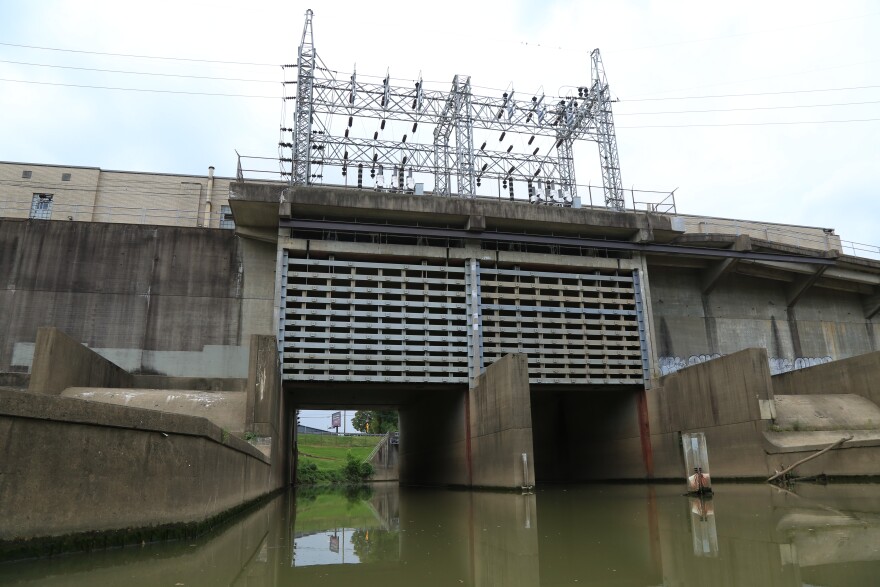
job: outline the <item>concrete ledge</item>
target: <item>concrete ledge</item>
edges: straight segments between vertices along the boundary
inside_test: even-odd
[[[776,432],[770,431],[764,432],[764,450],[769,454],[804,453],[803,457],[822,449],[844,437],[853,436],[852,440],[848,441],[836,450],[844,450],[854,448],[880,446],[880,431],[852,430],[835,431]]]
[[[228,392],[236,392],[245,391],[247,380],[243,378],[216,378],[194,377],[181,377],[138,374],[132,374],[132,387],[142,389],[184,390],[197,391]]]
[[[245,441],[228,434],[205,418],[170,413],[147,409],[84,401],[76,398],[54,397],[0,389],[0,418],[12,417],[51,421],[72,424],[80,424],[182,435],[203,437],[258,459],[268,464],[268,460],[261,452]]]
[[[200,523],[282,487],[267,459],[259,450],[225,432],[204,419],[67,398],[0,390],[0,438],[4,438],[4,457],[0,463],[0,511],[4,512],[0,531],[0,550],[8,550],[9,544],[87,532],[117,531],[132,528],[156,528],[167,525]]]
[[[777,395],[854,394],[868,399],[880,406],[880,351],[878,351],[776,375],[772,377],[773,392]]]
[[[245,431],[244,412],[246,396],[245,392],[208,392],[177,390],[117,389],[72,387],[61,393],[63,397],[116,405],[205,418],[222,429],[240,436]]]
[[[394,222],[468,226],[471,230],[521,228],[567,233],[616,235],[626,239],[639,234],[662,234],[666,240],[682,232],[674,229],[668,216],[656,214],[625,212],[596,208],[579,209],[532,205],[527,202],[424,195],[420,196],[337,187],[301,187],[288,191],[286,187],[247,182],[230,184],[230,201],[237,226],[268,228],[277,226],[280,200],[280,217],[325,217],[353,216],[366,219],[377,218]]]

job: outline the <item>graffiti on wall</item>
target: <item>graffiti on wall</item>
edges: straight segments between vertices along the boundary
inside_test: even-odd
[[[784,358],[769,358],[771,375],[775,375],[831,362],[833,359],[829,356],[823,357],[799,357],[794,359]]]
[[[661,375],[667,375],[675,372],[690,366],[706,362],[723,356],[718,353],[710,354],[692,355],[686,359],[679,357],[659,357],[658,362]]]
[[[769,358],[769,364],[771,375],[775,375],[831,362],[833,358],[829,356],[823,357],[807,357],[787,358],[773,357]],[[693,365],[704,363],[722,356],[718,353],[693,355],[686,358],[678,357],[659,357],[658,365],[662,377]]]

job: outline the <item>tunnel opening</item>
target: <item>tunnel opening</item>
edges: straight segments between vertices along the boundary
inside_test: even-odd
[[[345,411],[350,418],[356,411],[397,411],[399,432],[396,439],[397,474],[394,479],[403,485],[451,486],[468,484],[467,415],[467,387],[463,385],[325,383],[308,385],[285,382],[285,392],[289,399],[287,403],[292,415],[314,411]],[[291,445],[294,457],[292,461],[291,482],[296,483],[298,435],[294,435]],[[381,472],[377,470],[374,480],[386,480]],[[305,424],[308,420],[303,418],[300,423]],[[351,423],[346,428],[351,431]]]
[[[547,388],[532,386],[530,396],[536,479],[538,483],[574,483],[613,480],[647,479],[650,475],[650,448],[645,446],[645,430],[644,391],[642,387],[580,387],[573,389]]]

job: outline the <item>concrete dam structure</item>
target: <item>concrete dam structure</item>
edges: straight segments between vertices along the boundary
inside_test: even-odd
[[[679,218],[667,215],[541,206],[491,199],[464,199],[311,187],[286,190],[253,184],[233,184],[230,198],[238,234],[272,243],[277,247],[277,333],[284,386],[297,408],[319,408],[343,405],[397,407],[401,415],[401,479],[405,482],[511,487],[533,483],[679,476],[679,447],[666,435],[689,429],[682,420],[652,423],[660,412],[698,411],[698,396],[677,398],[678,406],[664,390],[664,377],[703,363],[722,370],[744,349],[761,348],[767,358],[756,361],[755,415],[743,437],[759,444],[761,422],[772,425],[766,404],[763,421],[758,402],[773,398],[767,376],[877,351],[876,310],[880,264],[829,250],[813,250],[744,235],[688,233]],[[730,476],[762,476],[768,467],[766,457],[744,464],[733,456]],[[725,476],[725,463],[716,459],[715,472]]]
[[[880,422],[864,415],[878,411],[880,262],[840,254],[832,245],[809,248],[771,238],[757,226],[750,234],[707,233],[687,218],[665,214],[532,205],[526,202],[233,181],[228,198],[236,230],[0,218],[0,433],[11,440],[0,477],[2,510],[23,512],[0,533],[0,544],[88,531],[203,522],[288,484],[295,469],[295,410],[330,408],[396,408],[400,415],[400,483],[504,488],[597,480],[682,478],[681,433],[705,432],[715,478],[759,478],[852,430],[854,438],[828,459],[816,459],[804,470],[840,475],[875,475]],[[142,485],[149,515],[134,517],[112,504],[134,485]],[[67,480],[58,489],[49,454],[86,466],[66,469]],[[121,437],[125,452],[107,450]],[[211,487],[210,507],[200,496]]]

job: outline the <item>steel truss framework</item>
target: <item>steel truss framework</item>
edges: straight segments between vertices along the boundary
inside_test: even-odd
[[[474,95],[469,76],[455,76],[448,91],[426,88],[421,79],[411,87],[393,85],[390,76],[376,82],[360,80],[355,72],[347,79],[338,79],[332,70],[320,66],[313,42],[311,9],[306,16],[296,67],[297,79],[284,85],[297,84],[295,93],[284,100],[296,100],[292,127],[286,127],[283,119],[280,146],[282,173],[295,186],[321,182],[324,166],[339,168],[343,175],[357,174],[359,187],[364,184],[363,174],[379,175],[382,188],[386,187],[384,173],[395,169],[390,179],[393,189],[412,190],[411,180],[404,181],[404,172],[411,178],[413,172],[434,175],[434,194],[473,197],[480,182],[490,179],[512,185],[514,180],[528,183],[530,200],[536,203],[569,204],[576,195],[574,142],[584,139],[598,143],[606,207],[621,210],[625,207],[611,105],[612,101],[598,48],[591,52],[592,84],[579,87],[576,95],[553,99],[546,96],[521,96],[511,89],[499,96]],[[433,127],[433,144],[408,141],[407,134],[399,140],[379,139],[379,129],[371,137],[355,137],[354,119],[378,119],[382,131],[389,120],[411,124],[413,136],[420,124]],[[509,133],[528,137],[529,151],[516,153],[512,144],[506,151],[487,148],[486,142],[475,149],[474,129],[501,132],[501,140]],[[542,154],[531,146],[536,137],[548,137],[553,140],[550,152]],[[455,175],[456,189],[451,184]]]

